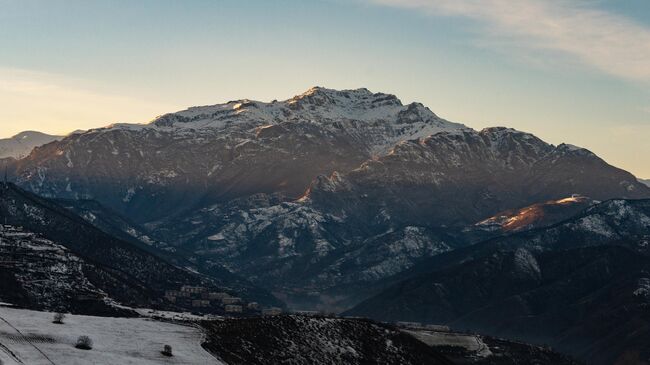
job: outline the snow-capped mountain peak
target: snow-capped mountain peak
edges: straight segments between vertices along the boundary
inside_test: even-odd
[[[382,93],[373,93],[367,89],[341,90],[313,87],[305,92],[286,100],[266,102],[244,99],[213,105],[191,107],[185,110],[160,116],[148,124],[116,124],[94,131],[131,130],[154,130],[178,133],[182,135],[197,133],[213,133],[217,130],[220,135],[240,135],[244,138],[252,138],[246,135],[260,128],[288,123],[299,129],[306,129],[320,128],[324,133],[348,134],[351,139],[363,146],[373,155],[386,154],[394,144],[403,140],[420,139],[442,131],[453,131],[466,128],[463,124],[449,122],[439,117],[421,103],[413,103],[405,105],[394,95]]]

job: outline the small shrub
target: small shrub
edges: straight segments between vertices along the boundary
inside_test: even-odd
[[[164,345],[163,351],[161,353],[165,356],[169,356],[169,357],[173,356],[172,351],[172,347],[169,345]]]
[[[53,323],[59,324],[63,324],[64,323],[65,315],[66,314],[62,313],[58,312],[59,313],[55,313],[53,319]]]
[[[89,350],[93,348],[93,341],[87,336],[80,336],[77,340],[77,342],[75,346],[76,348],[85,350]]]

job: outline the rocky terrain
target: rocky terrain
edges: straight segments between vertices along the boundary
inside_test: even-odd
[[[221,290],[225,289],[251,299],[270,304],[279,303],[271,295],[251,285],[239,286],[245,280],[231,281],[232,274],[222,277],[201,275],[189,269],[176,266],[155,253],[142,249],[130,242],[121,240],[103,232],[54,202],[24,191],[12,184],[1,184],[0,189],[0,217],[10,231],[21,226],[22,232],[11,233],[5,240],[8,245],[12,234],[16,236],[3,256],[4,261],[19,263],[6,266],[7,284],[17,288],[17,292],[14,303],[33,307],[53,310],[60,306],[83,313],[93,313],[90,307],[65,305],[66,300],[73,302],[77,296],[111,300],[124,305],[141,306],[172,305],[164,302],[162,298],[166,290],[175,290],[184,285],[202,285]],[[43,278],[49,272],[53,274],[62,272],[60,285],[73,287],[74,295],[66,296],[64,291],[57,291],[56,286],[30,285],[34,282],[55,282],[57,278]],[[56,294],[64,298],[47,304],[48,297],[42,290]]]
[[[302,364],[516,364],[520,363],[551,364],[579,364],[573,360],[546,349],[491,338],[448,332],[430,332],[418,330],[401,330],[392,326],[359,319],[296,316],[286,316],[228,320],[202,323],[207,330],[208,340],[204,347],[228,364],[266,364],[271,363]]]
[[[31,232],[27,232],[22,228],[3,224],[0,228],[0,270],[1,302],[12,303],[27,308],[56,310],[66,312],[102,314],[133,314],[126,310],[118,308],[109,296],[101,288],[104,284],[94,285],[91,278],[98,276],[111,277],[111,273],[84,260],[66,248]]]
[[[351,310],[348,314],[367,316],[382,320],[404,320],[447,324],[457,329],[470,329],[484,333],[540,344],[546,344],[594,364],[609,364],[634,358],[633,364],[648,362],[648,354],[643,344],[650,340],[648,289],[650,226],[650,202],[615,200],[596,205],[575,217],[553,226],[498,238],[431,259],[394,278],[395,284]]]
[[[597,200],[650,197],[650,189],[628,173],[607,164],[588,150],[565,144],[553,146],[528,133],[500,127],[478,131],[440,118],[420,103],[403,104],[397,97],[364,89],[338,91],[317,87],[285,101],[264,102],[240,100],[163,115],[148,124],[120,124],[76,134],[34,150],[32,154],[10,165],[10,178],[22,187],[42,195],[72,202],[91,199],[129,221],[126,234],[195,264],[201,272],[225,274],[223,268],[273,292],[292,305],[338,310],[351,306],[366,296],[362,288],[403,271],[432,256],[493,236],[496,232],[463,232],[467,227],[501,213],[578,195]],[[547,204],[541,208],[547,216],[540,224],[552,223],[555,209]],[[563,211],[574,213],[583,205],[573,204]]]
[[[403,105],[394,95],[374,94],[365,89],[341,91],[313,88],[303,94],[282,102],[267,103],[242,100],[212,106],[196,107],[181,112],[163,115],[149,124],[139,125],[116,125],[69,136],[58,143],[49,145],[17,163],[14,172],[19,183],[42,195],[69,198],[91,197],[140,223],[168,216],[197,205],[224,201],[256,193],[278,192],[290,197],[300,196],[315,176],[339,170],[351,170],[372,156],[384,153],[400,140],[423,137],[442,130],[456,129],[464,126],[442,120],[421,104]]]
[[[550,199],[565,199],[575,193],[603,198],[614,196],[644,197],[649,193],[627,173],[613,168],[587,151],[566,146],[553,147],[523,133],[502,129],[478,131],[441,132],[423,141],[402,143],[389,155],[365,162],[361,167],[346,174],[338,173],[316,179],[304,195],[296,201],[286,202],[268,195],[258,195],[204,208],[182,219],[173,218],[160,225],[160,234],[170,241],[186,241],[185,247],[193,247],[197,257],[210,257],[255,282],[263,272],[265,285],[301,288],[309,287],[312,292],[327,292],[323,301],[341,292],[340,287],[375,281],[409,268],[420,260],[466,244],[465,237],[449,233],[509,207],[519,207]],[[585,200],[580,203],[542,205],[547,217],[538,224],[548,224],[569,216],[588,206]],[[539,151],[518,154],[507,146],[502,155],[493,153],[501,143],[512,143],[524,151]],[[444,141],[456,135],[462,142],[446,147]],[[476,153],[454,156],[453,149]],[[510,166],[503,165],[509,159],[517,162]],[[582,175],[573,170],[587,171]]]
[[[503,233],[516,232],[549,226],[560,222],[576,215],[590,206],[598,202],[587,197],[579,196],[573,196],[536,204],[519,209],[501,212],[489,218],[476,223],[474,228],[478,230],[491,231],[503,234]]]
[[[12,240],[2,260],[13,263],[13,251],[34,258],[34,267],[21,262],[3,273],[15,294],[10,301],[44,310],[56,305],[76,310],[69,299],[85,291],[107,303],[173,308],[183,285],[200,285],[198,296],[221,290],[264,305],[341,312],[392,321],[401,320],[448,324],[456,328],[550,345],[592,363],[647,361],[648,355],[641,344],[648,340],[647,293],[650,222],[650,188],[631,174],[609,164],[588,150],[568,144],[552,145],[528,133],[501,126],[477,130],[442,119],[420,103],[403,104],[396,96],[362,89],[340,91],[316,87],[285,101],[237,100],[163,115],[146,124],[117,124],[70,135],[35,148],[23,158],[5,158],[10,184],[4,184],[0,197],[0,212],[11,230],[22,225],[30,238]],[[391,327],[366,322],[291,317],[251,318],[210,323],[206,328],[216,340],[205,346],[215,354],[233,363],[256,363],[268,358],[288,359],[294,348],[324,363],[330,358],[353,363],[377,362],[381,358],[404,363],[435,362],[486,363],[484,359],[452,347],[431,350]],[[520,355],[498,357],[506,363],[562,363],[566,360],[541,347],[513,345],[507,348]],[[504,344],[493,338],[494,354]],[[43,281],[42,285],[28,284],[33,277]],[[366,334],[365,341],[350,333]]]

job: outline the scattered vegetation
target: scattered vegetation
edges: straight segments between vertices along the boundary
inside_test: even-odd
[[[163,351],[161,352],[164,356],[168,356],[169,357],[173,356],[172,349],[173,348],[169,345],[164,345]]]
[[[56,314],[55,312],[53,319],[53,323],[59,324],[63,324],[64,323],[65,315],[64,313],[58,312]]]
[[[93,347],[93,342],[89,337],[84,335],[79,337],[75,346],[76,348],[86,350],[91,350]]]

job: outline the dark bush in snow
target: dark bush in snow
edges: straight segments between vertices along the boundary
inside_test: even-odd
[[[80,336],[77,340],[75,347],[79,349],[88,350],[92,349],[93,345],[93,341],[87,336]]]
[[[59,324],[63,324],[65,322],[63,322],[65,318],[65,315],[66,314],[58,312],[60,313],[55,313],[53,319],[53,323]]]
[[[163,355],[168,356],[173,356],[172,351],[172,347],[169,345],[164,345],[164,347],[162,353]]]

